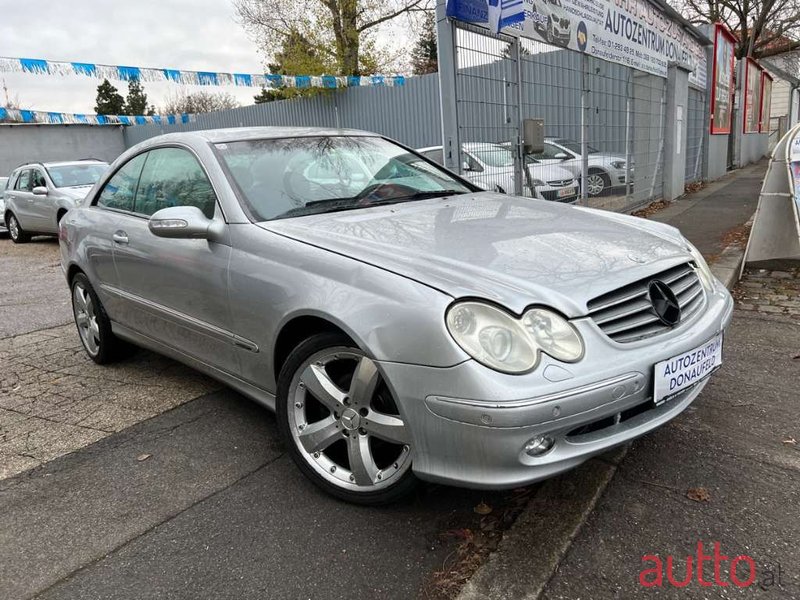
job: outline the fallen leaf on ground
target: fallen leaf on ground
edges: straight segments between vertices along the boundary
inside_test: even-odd
[[[144,461],[150,458],[151,456],[151,454],[142,454],[138,456],[136,460],[140,462]]]
[[[483,515],[488,515],[493,511],[492,507],[483,502],[482,502],[477,505],[473,509],[476,514]]]
[[[797,440],[794,438],[790,437],[788,438],[783,440],[783,444],[786,445],[797,445]]]
[[[711,497],[710,493],[706,488],[702,487],[695,488],[690,488],[687,492],[686,497],[696,502],[706,502],[710,501]]]

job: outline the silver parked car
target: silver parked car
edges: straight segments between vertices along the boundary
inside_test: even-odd
[[[211,375],[277,412],[277,423],[300,470],[324,490],[348,501],[370,504],[392,501],[408,493],[419,479],[480,488],[511,488],[549,477],[666,423],[690,405],[720,363],[723,331],[731,318],[732,300],[696,250],[671,226],[623,215],[483,191],[409,149],[377,135],[355,131],[282,128],[243,128],[167,135],[142,142],[119,157],[83,203],[63,218],[59,235],[63,267],[70,286],[76,325],[86,353],[99,364],[113,359],[123,340],[166,354]]]
[[[16,168],[11,175],[4,193],[4,205],[3,209],[4,221],[14,242],[21,243],[29,241],[31,236],[40,234],[55,235],[58,230],[58,223],[65,213],[83,199],[108,166],[105,162],[90,159],[69,162],[27,163]]]
[[[592,196],[598,196],[615,187],[624,186],[628,183],[628,170],[632,180],[633,174],[633,164],[629,170],[625,157],[600,151],[590,146],[588,146],[588,162],[587,195]],[[561,138],[549,138],[545,140],[544,152],[528,155],[530,162],[536,164],[557,166],[568,171],[580,181],[582,172],[581,146],[579,142]]]
[[[0,177],[0,232],[6,232],[7,230],[5,223],[5,207],[4,192],[8,181],[8,177]]]

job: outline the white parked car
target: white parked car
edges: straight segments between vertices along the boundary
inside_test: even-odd
[[[496,144],[471,142],[462,145],[464,160],[462,167],[462,175],[483,189],[492,190],[498,188],[505,193],[514,193],[513,155],[509,148]],[[531,181],[523,181],[523,195],[561,202],[573,202],[577,200],[579,187],[574,175],[557,165],[549,165],[532,163],[527,166]],[[418,152],[438,164],[444,165],[442,146],[419,148]]]

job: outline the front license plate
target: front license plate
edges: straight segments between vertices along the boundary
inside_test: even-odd
[[[656,405],[662,404],[686,389],[696,384],[711,375],[722,363],[723,334],[719,333],[713,338],[699,347],[656,364],[654,382],[654,401]]]
[[[569,188],[563,188],[557,191],[557,197],[562,198],[573,195],[575,194],[575,190],[574,186]]]

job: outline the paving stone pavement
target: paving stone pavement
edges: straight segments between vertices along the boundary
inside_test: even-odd
[[[739,309],[767,314],[779,314],[800,318],[800,268],[781,271],[773,271],[761,269],[748,269],[733,293]]]
[[[131,357],[111,366],[98,366],[85,355],[73,324],[0,339],[0,474],[0,479],[7,478],[83,447],[109,435],[212,391],[220,389],[221,385],[174,361],[143,350],[138,351]]]

